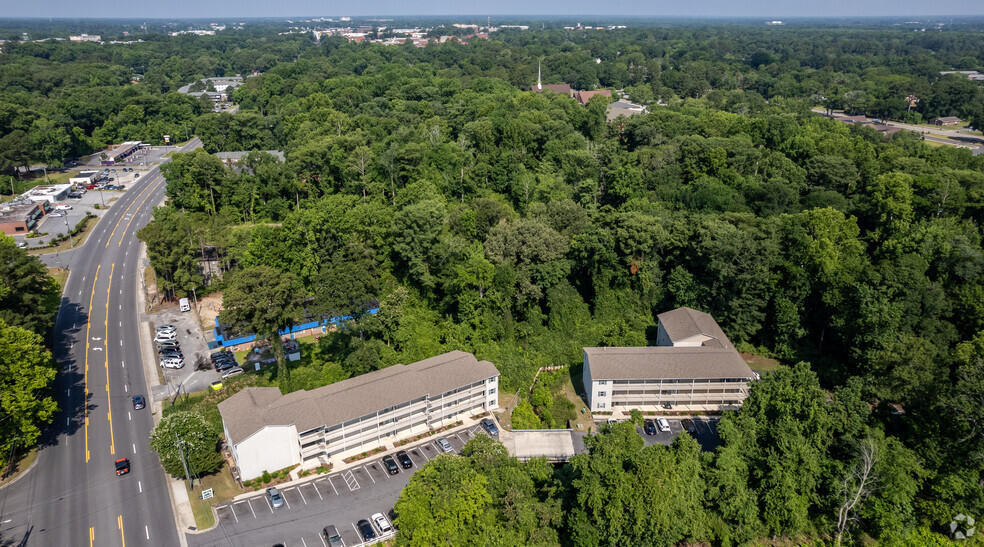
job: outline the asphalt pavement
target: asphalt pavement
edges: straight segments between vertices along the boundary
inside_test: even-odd
[[[103,216],[83,246],[70,251],[41,256],[43,263],[69,268],[71,272],[64,289],[54,331],[54,355],[60,369],[53,388],[60,410],[40,442],[36,463],[23,477],[0,491],[0,545],[90,546],[179,545],[182,539],[176,527],[165,476],[147,441],[153,425],[152,407],[134,411],[131,396],[150,393],[138,336],[137,294],[140,289],[139,242],[134,234],[150,220],[153,206],[163,201],[165,184],[156,166],[140,177]],[[127,475],[116,477],[114,463],[117,458],[129,458],[131,471]],[[202,146],[196,138],[185,147],[186,151]]]
[[[262,489],[251,496],[242,498],[216,506],[217,526],[206,532],[187,535],[190,546],[247,546],[284,544],[290,546],[320,547],[324,545],[320,532],[328,525],[335,525],[346,546],[359,546],[362,542],[356,527],[357,522],[376,513],[383,513],[392,524],[394,518],[393,507],[403,488],[407,486],[413,473],[441,454],[434,442],[439,435],[418,443],[399,448],[407,451],[414,465],[409,470],[401,467],[397,475],[388,475],[382,462],[382,455],[369,459],[357,466],[302,482],[277,487],[285,500],[283,507],[273,508]],[[443,435],[451,444],[455,454],[459,453],[466,442],[478,434],[485,434],[480,425],[468,429]]]

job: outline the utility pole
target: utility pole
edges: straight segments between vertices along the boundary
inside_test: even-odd
[[[178,446],[180,455],[182,460],[183,467],[185,472],[188,483],[188,489],[189,491],[193,490],[193,484],[191,480],[190,475],[185,457],[182,446],[183,441],[180,440],[175,433],[176,441],[176,445]]]

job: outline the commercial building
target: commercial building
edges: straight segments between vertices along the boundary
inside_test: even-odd
[[[36,202],[44,202],[53,203],[61,200],[65,198],[71,189],[72,184],[61,184],[57,185],[43,185],[34,187],[21,195],[22,199]]]
[[[123,161],[139,149],[141,144],[141,141],[128,141],[121,144],[109,152],[105,153],[105,157],[100,156],[102,165],[114,165],[118,162]]]
[[[50,209],[50,204],[46,201],[37,202],[29,201],[21,201],[17,202],[0,204],[0,229],[4,234],[9,235],[26,234],[35,228],[39,219],[43,217]]]
[[[754,374],[710,315],[690,308],[680,308],[658,315],[657,347],[602,347],[584,348],[583,381],[592,412],[641,410],[646,411],[666,410],[668,405],[673,411],[715,411],[738,408],[747,396],[749,383]]]
[[[98,171],[82,171],[75,176],[70,178],[69,181],[72,185],[87,185],[94,184],[102,179],[102,172]]]
[[[244,389],[218,405],[227,441],[242,478],[249,479],[296,464],[308,469],[331,463],[340,463],[346,457],[377,448],[454,422],[464,416],[475,415],[497,408],[499,373],[492,363],[478,360],[471,353],[453,351],[408,365],[399,364],[310,391],[301,390],[284,395],[275,387],[253,387]]]
[[[934,118],[930,120],[930,124],[941,126],[951,126],[960,124],[962,120],[959,117],[951,116],[944,117]]]
[[[626,100],[619,100],[609,104],[606,114],[606,119],[609,121],[613,121],[620,116],[630,117],[637,114],[643,114],[648,112],[645,106],[636,104]]]
[[[102,40],[101,35],[91,35],[82,33],[84,34],[70,36],[69,40],[72,42],[101,42]]]

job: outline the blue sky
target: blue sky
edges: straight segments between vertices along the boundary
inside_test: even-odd
[[[980,0],[846,0],[818,1],[788,0],[693,0],[687,1],[649,0],[484,0],[360,0],[343,2],[327,0],[234,0],[222,2],[195,0],[92,0],[0,0],[0,17],[98,17],[130,18],[154,17],[175,18],[202,17],[266,17],[392,15],[458,15],[491,16],[508,14],[523,15],[612,15],[726,17],[760,17],[775,18],[803,16],[827,16],[984,15],[984,1]]]

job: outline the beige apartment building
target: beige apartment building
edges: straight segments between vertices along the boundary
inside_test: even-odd
[[[452,423],[465,416],[473,416],[497,408],[499,373],[492,363],[478,360],[470,353],[454,351],[407,365],[396,365],[310,391],[304,390],[282,395],[278,388],[247,388],[219,404],[227,441],[243,479],[249,479],[296,464],[311,468],[330,463],[341,463],[343,458],[379,447],[391,446],[396,441]]]
[[[688,308],[680,308],[658,315],[657,347],[598,347],[584,348],[583,380],[592,412],[641,410],[646,411],[669,410],[703,412],[738,408],[747,396],[749,382],[754,378],[754,374],[716,322],[709,314]]]

